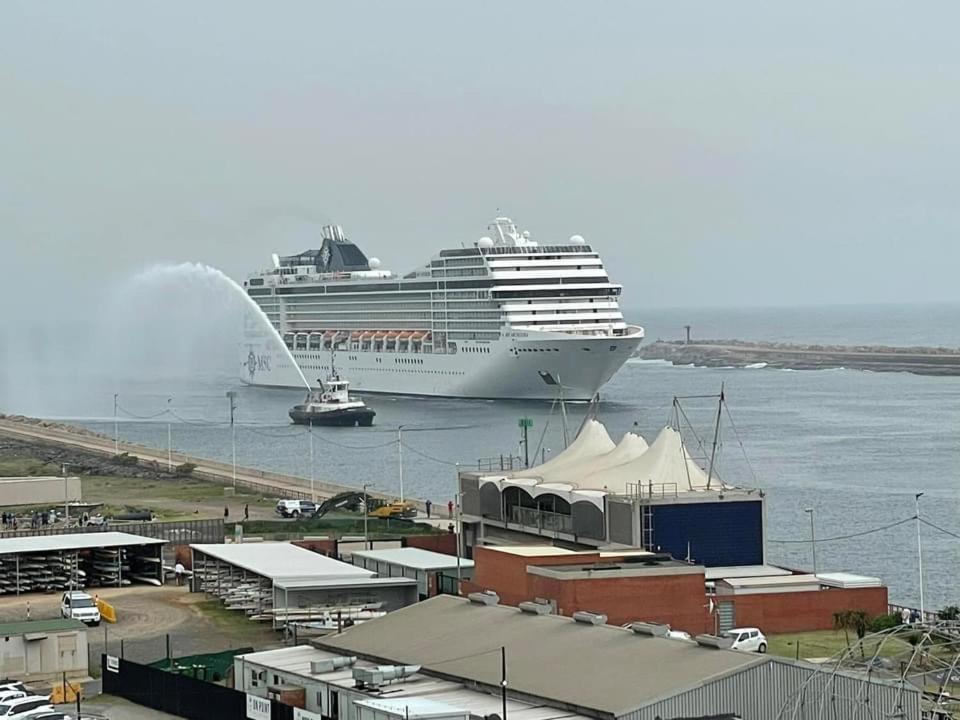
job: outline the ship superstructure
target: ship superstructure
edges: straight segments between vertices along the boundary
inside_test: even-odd
[[[489,226],[489,234],[467,247],[443,250],[425,265],[401,277],[380,268],[379,259],[369,258],[345,236],[340,226],[325,226],[321,248],[286,257],[274,256],[273,267],[249,277],[244,288],[261,307],[306,375],[329,370],[331,349],[337,350],[337,366],[357,391],[453,397],[589,400],[632,354],[644,336],[642,328],[626,324],[618,305],[621,286],[611,282],[599,256],[579,235],[559,244],[540,245],[504,216]],[[260,326],[250,322],[243,350],[243,380],[254,385],[300,387],[299,375]]]

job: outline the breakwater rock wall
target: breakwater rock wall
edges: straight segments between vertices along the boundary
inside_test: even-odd
[[[878,372],[906,372],[925,375],[960,376],[960,349],[923,347],[855,346],[838,346],[756,342],[736,340],[701,340],[689,343],[659,340],[638,349],[636,356],[643,359],[661,359],[676,365],[691,365],[705,367],[736,367],[761,366],[795,370],[841,368],[867,370]]]

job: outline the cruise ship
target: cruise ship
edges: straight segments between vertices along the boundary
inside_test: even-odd
[[[359,392],[490,399],[590,400],[631,356],[643,338],[643,328],[626,324],[617,302],[623,287],[610,281],[599,254],[578,234],[561,243],[539,244],[506,217],[499,217],[488,227],[488,234],[467,246],[440,251],[428,264],[401,276],[380,268],[380,260],[365,255],[336,224],[324,227],[321,248],[286,257],[273,256],[272,267],[247,277],[244,288],[262,310],[307,378],[323,377],[334,367]],[[299,374],[262,322],[248,318],[242,350],[241,380],[254,386],[303,387]]]

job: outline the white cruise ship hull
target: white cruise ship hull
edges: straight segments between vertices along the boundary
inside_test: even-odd
[[[560,396],[559,383],[565,400],[590,400],[632,355],[642,340],[643,334],[639,328],[630,328],[626,335],[604,336],[543,332],[511,331],[510,336],[488,342],[463,343],[454,354],[402,352],[338,351],[335,358],[337,372],[351,381],[351,387],[361,393],[489,399],[555,400]],[[243,344],[241,378],[247,384],[266,387],[303,388],[303,382],[283,350],[274,342],[260,338]],[[310,382],[330,371],[330,352],[293,350],[292,355]]]

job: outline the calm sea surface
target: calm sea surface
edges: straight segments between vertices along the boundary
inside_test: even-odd
[[[809,520],[802,508],[815,508],[819,570],[859,572],[884,578],[895,602],[918,604],[917,540],[915,522],[853,539],[832,539],[891,524],[914,515],[914,494],[922,491],[921,516],[944,529],[960,535],[960,378],[935,378],[843,370],[806,371],[675,368],[660,362],[630,361],[604,390],[600,417],[615,441],[635,424],[649,441],[668,422],[673,395],[715,394],[724,385],[736,431],[725,421],[719,474],[729,483],[764,488],[768,495],[768,554],[771,561],[810,568]],[[123,411],[119,434],[125,440],[166,448],[168,415],[150,420],[134,418],[163,412],[171,397],[173,446],[181,452],[228,461],[231,454],[226,390],[238,390],[238,463],[308,476],[309,441],[304,430],[288,425],[286,411],[303,396],[299,391],[265,390],[236,385],[219,358],[186,373],[181,365],[161,364],[139,375],[114,371],[108,376],[86,361],[80,365],[54,353],[24,358],[8,352],[6,365],[39,385],[35,393],[9,383],[0,384],[0,410],[67,419],[112,435],[113,392],[119,393]],[[548,404],[374,397],[368,399],[377,412],[377,427],[316,430],[315,477],[346,484],[374,483],[381,490],[397,492],[399,479],[396,427],[403,424],[405,493],[445,501],[454,493],[456,464],[476,464],[477,458],[519,452],[517,418],[528,415],[534,422],[531,444],[549,456],[563,447],[561,415]],[[629,311],[630,318],[646,327],[648,338],[678,338],[688,323],[697,337],[861,344],[960,346],[960,306],[927,306]],[[960,539],[923,525],[925,595],[928,608],[960,603]],[[683,404],[699,434],[712,436],[714,405],[706,399]],[[581,421],[583,406],[568,406],[571,433]]]

